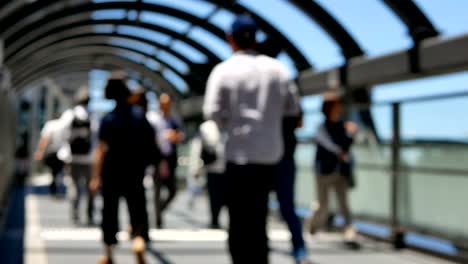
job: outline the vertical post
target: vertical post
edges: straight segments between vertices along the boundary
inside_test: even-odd
[[[392,104],[392,123],[393,129],[392,152],[392,162],[391,169],[392,173],[391,196],[391,221],[393,237],[392,240],[395,248],[400,249],[405,247],[404,242],[404,233],[400,226],[398,214],[398,204],[399,186],[400,170],[401,166],[400,162],[401,132],[401,106],[399,102]]]

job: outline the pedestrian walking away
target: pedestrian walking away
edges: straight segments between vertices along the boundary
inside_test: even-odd
[[[209,76],[203,108],[205,118],[214,121],[227,137],[225,146],[226,170],[226,200],[229,213],[229,234],[228,243],[233,264],[243,264],[247,263],[268,264],[269,252],[267,232],[268,197],[278,172],[278,164],[283,155],[282,121],[284,116],[293,116],[299,114],[299,97],[297,88],[285,66],[275,59],[260,54],[254,49],[257,47],[256,38],[257,27],[255,21],[249,16],[243,15],[236,18],[228,35],[228,40],[234,52],[233,56],[216,66]]]

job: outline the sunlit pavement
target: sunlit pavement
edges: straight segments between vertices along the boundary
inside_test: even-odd
[[[100,229],[96,226],[74,225],[70,220],[70,204],[65,198],[54,198],[44,194],[37,194],[37,186],[34,194],[31,188],[25,199],[26,219],[26,230],[24,240],[24,260],[26,264],[38,264],[51,263],[56,264],[95,263],[102,251]],[[207,203],[205,196],[199,196],[195,202],[195,207],[189,208],[188,203],[189,196],[187,192],[180,192],[177,198],[165,215],[165,228],[161,230],[151,229],[150,234],[152,242],[147,253],[147,263],[196,263],[217,264],[230,263],[226,248],[226,233],[221,230],[210,230],[206,228],[209,221]],[[320,233],[314,237],[306,236],[312,263],[370,263],[389,264],[400,263],[404,264],[443,263],[450,263],[406,250],[395,252],[387,245],[363,238],[359,239],[363,249],[357,251],[346,248],[342,242],[342,237],[338,234],[330,234]],[[272,253],[270,262],[274,264],[294,263],[288,253],[290,246],[288,233],[283,224],[278,221],[278,217],[273,215],[269,222]],[[118,236],[120,242],[116,250],[116,263],[134,263],[127,232],[121,231]],[[120,208],[120,226],[124,231],[128,225],[127,206],[122,202]],[[150,217],[150,223],[154,224],[151,191],[148,191],[148,209]],[[222,212],[222,225],[227,226],[226,212]],[[101,207],[101,202],[97,201],[97,207]],[[44,184],[39,181],[35,184]]]

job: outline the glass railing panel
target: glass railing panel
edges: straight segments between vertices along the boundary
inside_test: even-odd
[[[468,201],[468,192],[466,191],[468,186],[468,178],[467,174],[453,174],[418,172],[407,171],[401,174],[399,189],[399,209],[398,211],[400,224],[404,226],[413,227],[430,233],[446,235],[452,237],[468,239],[468,227],[467,223],[468,215],[468,210],[466,210],[466,201]]]
[[[468,118],[466,114],[468,110],[468,96],[460,94],[456,96],[433,98],[426,100],[403,103],[401,107],[402,135],[401,161],[402,167],[398,194],[399,202],[398,206],[399,220],[402,225],[411,227],[432,233],[468,239],[468,210],[465,210],[468,199],[468,158]]]

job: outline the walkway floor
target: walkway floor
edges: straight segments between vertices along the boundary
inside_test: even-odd
[[[70,207],[67,200],[52,198],[48,195],[28,193],[25,200],[26,218],[26,230],[24,240],[24,263],[29,264],[60,264],[95,263],[101,253],[100,232],[97,227],[78,226],[72,224],[69,218]],[[179,264],[199,263],[208,264],[219,264],[230,263],[226,250],[226,232],[206,229],[205,227],[208,222],[207,203],[204,197],[199,197],[191,210],[188,205],[188,194],[181,192],[166,215],[166,228],[162,230],[152,229],[150,235],[153,242],[147,255],[148,263]],[[307,237],[312,263],[317,264],[345,263],[418,264],[451,263],[407,250],[395,252],[387,244],[377,243],[371,240],[360,238],[362,249],[358,251],[347,249],[342,243],[341,236],[337,234],[320,234],[313,237]],[[271,264],[281,264],[294,263],[288,254],[289,246],[289,236],[283,224],[278,221],[276,216],[272,216],[270,222],[270,236],[272,249]],[[116,257],[117,263],[134,263],[133,257],[130,253],[130,246],[126,232],[119,233],[120,244],[116,251]],[[122,202],[121,207],[121,226],[126,227],[128,222],[126,207]],[[153,210],[149,205],[151,223],[154,223]],[[224,213],[222,222],[226,225],[226,217]],[[0,255],[0,263],[7,257]],[[151,192],[147,193],[151,202]]]

